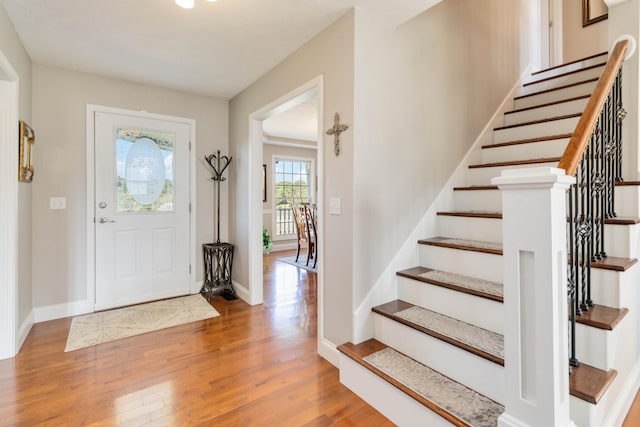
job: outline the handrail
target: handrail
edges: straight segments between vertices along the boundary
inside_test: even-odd
[[[606,102],[609,92],[615,81],[618,71],[623,63],[628,46],[629,40],[623,40],[617,43],[601,75],[569,142],[557,167],[565,170],[566,175],[571,176],[575,175],[604,104]]]

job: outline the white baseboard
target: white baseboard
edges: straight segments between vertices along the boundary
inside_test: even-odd
[[[26,318],[20,326],[18,330],[17,336],[16,349],[16,353],[19,353],[20,350],[34,323],[34,312],[35,311],[31,310]]]
[[[319,337],[318,342],[318,353],[320,356],[339,369],[340,352],[337,349],[336,345],[326,339],[322,337]]]
[[[94,311],[93,302],[88,300],[84,300],[82,301],[77,301],[40,307],[36,307],[33,311],[34,315],[34,323],[38,323],[51,320],[90,313]]]
[[[297,249],[297,244],[296,242],[288,243],[281,243],[273,242],[273,244],[271,252],[287,251],[290,250]]]
[[[236,293],[238,297],[247,303],[250,304],[250,293],[248,289],[248,288],[233,280],[232,279],[232,284]]]

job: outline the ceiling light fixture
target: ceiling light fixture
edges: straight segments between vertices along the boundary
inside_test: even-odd
[[[190,9],[194,8],[195,2],[195,0],[175,0],[175,3],[179,6],[186,9]],[[215,0],[206,0],[209,2],[213,2],[217,0]]]

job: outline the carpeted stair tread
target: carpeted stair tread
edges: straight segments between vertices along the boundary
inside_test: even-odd
[[[572,367],[572,373],[569,377],[570,394],[592,404],[596,405],[612,383],[617,375],[617,371],[612,369],[607,371],[582,363],[577,367]]]
[[[496,301],[503,302],[503,285],[499,283],[438,270],[418,266],[416,267],[400,271],[396,273],[399,276],[465,293]]]
[[[489,163],[484,163],[469,165],[468,168],[470,169],[485,168],[496,167],[513,166],[534,164],[547,163],[557,163],[562,159],[559,157],[552,157],[550,158],[543,158],[522,160],[508,161],[497,162]]]
[[[502,243],[463,239],[459,239],[442,237],[436,237],[428,239],[423,239],[418,241],[419,244],[443,247],[455,249],[464,250],[487,253],[498,255],[502,255]]]
[[[503,255],[502,243],[442,237],[434,237],[427,239],[422,239],[418,241],[419,244],[442,247],[461,250],[480,252],[498,255]],[[592,262],[592,268],[616,271],[626,271],[638,262],[637,258],[606,257],[598,261]]]
[[[337,349],[353,360],[371,371],[455,425],[479,427],[497,426],[497,419],[504,410],[504,406],[497,403],[477,392],[459,383],[389,347],[375,340],[370,340],[357,345],[350,343],[340,345]]]
[[[436,312],[402,301],[397,300],[373,308],[374,312],[422,332],[498,364],[504,365],[504,339],[502,335]]]
[[[509,129],[526,126],[557,121],[572,118],[578,118],[583,114],[581,113],[576,113],[572,114],[553,117],[547,118],[531,121],[518,123],[497,127],[493,129],[495,131]]]
[[[437,212],[437,216],[446,216],[463,217],[474,218],[497,219],[502,219],[502,213],[494,211],[441,211]],[[605,224],[614,225],[631,225],[640,224],[640,217],[618,217],[614,218],[605,218]]]

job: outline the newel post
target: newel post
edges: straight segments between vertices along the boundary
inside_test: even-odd
[[[566,176],[563,169],[549,168],[532,168],[505,171],[491,182],[500,188],[502,195],[503,231],[505,335],[505,412],[500,416],[498,425],[504,427],[545,426],[573,426],[569,413],[567,267],[566,238],[567,221],[565,192],[574,181],[573,177]]]

